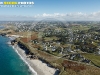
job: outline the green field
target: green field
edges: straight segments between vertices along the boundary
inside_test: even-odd
[[[83,54],[82,54],[85,58],[90,59],[95,65],[100,66],[100,55],[96,55],[91,53],[85,53]]]

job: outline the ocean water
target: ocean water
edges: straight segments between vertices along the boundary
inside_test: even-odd
[[[0,26],[0,29],[4,29],[5,27],[4,26]]]
[[[7,43],[9,40],[9,38],[0,36],[0,75],[34,75],[32,73],[29,69],[29,68],[19,56],[12,47],[7,44]]]

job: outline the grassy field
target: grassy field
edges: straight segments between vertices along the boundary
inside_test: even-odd
[[[72,30],[86,30],[90,29],[90,27],[79,25],[81,26],[74,26],[73,25]]]
[[[52,37],[47,37],[43,38],[46,40],[44,41],[50,41],[59,39],[58,38],[54,36]]]
[[[100,66],[100,55],[98,55],[87,53],[83,53],[85,54],[81,54],[86,58],[89,59],[95,64],[98,66]]]

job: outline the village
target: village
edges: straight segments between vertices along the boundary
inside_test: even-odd
[[[86,64],[90,65],[94,65],[98,67],[100,67],[99,61],[100,55],[100,28],[98,24],[98,22],[94,27],[94,24],[92,23],[93,25],[90,25],[91,23],[86,22],[86,25],[82,24],[84,23],[82,22],[78,24],[76,21],[75,25],[73,22],[69,23],[62,22],[58,21],[52,21],[54,22],[48,21],[42,21],[38,22],[26,22],[26,24],[22,22],[22,23],[19,22],[14,24],[14,30],[12,33],[11,31],[6,33],[1,33],[2,36],[6,36],[5,35],[9,37],[16,37],[16,39],[20,40],[19,45],[19,46],[21,45],[20,43],[23,42],[23,43],[28,45],[29,46],[33,49],[34,49],[31,54],[30,58],[36,58],[41,57],[45,60],[50,62],[54,59],[47,59],[49,58],[48,56],[50,53],[50,57],[56,59],[61,59],[68,60],[74,62]],[[15,40],[12,40],[11,43],[14,44]],[[40,56],[39,54],[40,51]],[[44,55],[41,54],[43,53]],[[36,54],[35,52],[36,50]],[[45,55],[46,54],[48,55]]]

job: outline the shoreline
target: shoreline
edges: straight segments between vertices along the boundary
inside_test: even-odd
[[[21,55],[15,47],[11,45],[12,47],[15,51],[20,57],[27,66],[28,66],[32,73],[36,73],[34,74],[37,75],[36,71],[32,68],[28,62],[22,57],[24,56],[21,56]]]
[[[25,53],[26,52],[22,49],[16,44],[17,45],[12,46],[14,45],[11,45],[13,48],[24,62],[26,63],[31,71],[32,72],[36,75],[58,75],[56,74],[55,74],[57,70],[54,68],[50,68],[52,67],[47,66],[47,64],[42,62],[41,60],[37,59],[30,59],[26,57]]]

